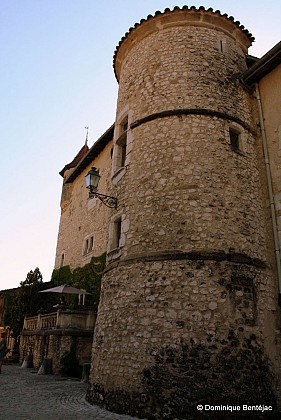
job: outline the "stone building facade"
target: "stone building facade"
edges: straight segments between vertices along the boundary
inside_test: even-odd
[[[55,266],[56,269],[68,265],[72,269],[89,263],[92,257],[102,255],[106,250],[110,210],[106,207],[97,199],[88,200],[88,192],[85,187],[85,182],[84,178],[90,168],[94,165],[100,168],[101,180],[100,187],[106,193],[108,192],[110,183],[112,146],[113,142],[113,126],[107,130],[107,131],[94,145],[91,149],[84,146],[70,164],[66,165],[60,173],[64,179],[61,200],[61,215],[57,246]]]
[[[101,296],[94,336],[90,382],[87,399],[108,409],[151,419],[185,419],[195,415],[197,404],[268,405],[277,409],[280,380],[280,264],[279,246],[280,216],[280,112],[271,110],[280,108],[280,45],[264,59],[257,60],[247,54],[254,37],[239,23],[217,11],[184,7],[157,13],[138,23],[121,39],[114,56],[114,69],[119,85],[119,92],[115,125],[64,176],[61,223],[56,264],[83,265],[83,242],[90,234],[94,236],[93,252],[107,251],[107,266],[103,276]],[[118,198],[117,209],[108,209],[93,199],[87,201],[87,192],[81,183],[91,165],[97,167],[102,174],[100,191]]]

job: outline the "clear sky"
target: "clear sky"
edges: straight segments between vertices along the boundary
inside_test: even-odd
[[[60,198],[62,179],[58,173],[66,163],[70,162],[85,142],[85,126],[89,125],[89,147],[114,121],[118,86],[112,68],[112,58],[117,44],[126,31],[137,22],[156,11],[183,5],[211,7],[233,16],[255,36],[256,40],[248,53],[260,57],[280,41],[281,0],[246,0],[194,1],[190,3],[170,0],[108,0],[104,1],[90,0],[0,0],[0,139],[1,143],[0,164],[0,194],[1,199],[0,212],[0,268],[0,290],[16,287],[26,278],[26,274],[38,266],[42,272],[44,281],[50,280],[54,263],[60,212]]]

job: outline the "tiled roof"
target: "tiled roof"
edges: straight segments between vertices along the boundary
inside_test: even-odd
[[[129,29],[121,39],[115,50],[113,60],[113,65],[116,78],[118,79],[116,73],[115,66],[117,53],[120,47],[129,34],[142,24],[158,16],[179,11],[190,11],[201,12],[201,11],[215,15],[220,16],[231,22],[245,34],[251,42],[255,40],[251,33],[242,25],[241,25],[239,21],[235,21],[234,17],[227,14],[222,14],[219,10],[215,10],[215,11],[211,8],[205,9],[205,7],[201,5],[198,9],[194,6],[189,7],[184,5],[181,9],[178,5],[172,9],[166,8],[164,12],[156,11],[154,15],[148,15],[146,19],[141,19],[139,23],[135,23],[135,25]]]

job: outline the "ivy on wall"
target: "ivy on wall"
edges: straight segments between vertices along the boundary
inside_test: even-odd
[[[19,288],[2,293],[4,300],[4,304],[2,316],[2,324],[11,328],[16,338],[22,328],[23,320],[25,315],[34,316],[40,312],[45,313],[54,311],[53,305],[58,303],[59,296],[55,294],[40,294],[39,292],[46,289],[63,284],[68,284],[81,289],[84,289],[92,295],[86,295],[86,306],[91,306],[97,311],[100,295],[101,279],[106,261],[106,253],[97,257],[93,257],[89,263],[82,267],[78,267],[73,270],[66,266],[53,270],[51,282],[45,283],[42,282],[42,276],[38,268],[28,273],[25,281],[21,282]],[[78,300],[76,295],[68,295],[66,298],[67,303],[70,308],[77,306]]]
[[[77,288],[84,289],[92,295],[86,295],[87,302],[86,300],[87,305],[90,305],[97,309],[99,301],[100,293],[101,279],[103,271],[105,267],[106,259],[106,253],[105,253],[97,257],[93,257],[89,263],[82,267],[78,267],[73,270],[71,270],[69,266],[64,266],[58,269],[54,269],[52,275],[52,281],[56,287],[63,284],[67,284]],[[68,296],[67,299],[69,305],[74,306],[78,297]]]
[[[54,284],[56,286],[63,284],[72,284],[72,273],[70,268],[67,264],[67,266],[64,266],[58,269],[55,269],[53,270],[51,280]]]

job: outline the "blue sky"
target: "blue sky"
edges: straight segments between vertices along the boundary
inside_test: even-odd
[[[267,2],[263,0],[195,1],[191,3],[159,0],[152,1],[112,0],[103,1],[89,0],[0,0],[0,31],[1,53],[0,68],[0,133],[1,137],[0,172],[1,181],[0,188],[1,199],[0,214],[1,226],[0,257],[1,261],[0,290],[19,286],[20,281],[25,280],[27,272],[39,266],[45,281],[49,281],[54,264],[60,209],[60,198],[62,179],[58,173],[74,156],[83,145],[86,133],[84,127],[89,124],[89,147],[114,121],[118,87],[112,68],[112,58],[116,45],[127,30],[137,22],[156,11],[186,4],[209,7],[235,17],[255,36],[256,41],[248,53],[260,57],[280,41],[281,0]]]

